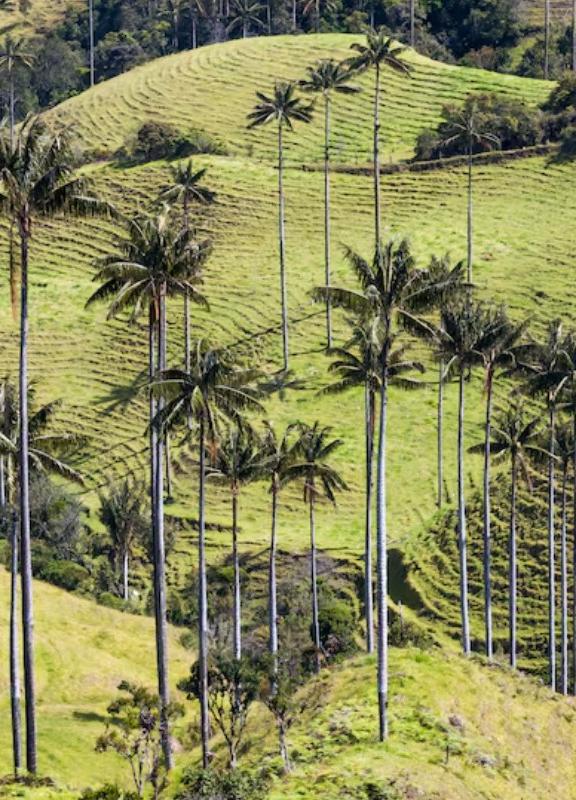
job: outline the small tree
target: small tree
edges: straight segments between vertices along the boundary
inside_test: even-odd
[[[151,785],[156,799],[165,784],[165,768],[162,744],[162,727],[158,697],[145,687],[122,680],[117,689],[124,693],[108,706],[107,711],[110,716],[106,726],[106,731],[98,738],[95,750],[100,753],[112,750],[128,762],[138,797],[142,797],[147,785]],[[181,704],[171,703],[167,711],[168,718],[172,720],[183,715]]]
[[[208,704],[213,720],[224,738],[228,751],[230,768],[235,770],[238,760],[238,755],[247,723],[248,712],[258,693],[258,673],[251,660],[246,657],[231,659],[219,654],[214,656],[208,675]],[[189,699],[201,699],[201,685],[199,664],[197,661],[192,667],[190,677],[179,683],[179,688],[187,693]]]

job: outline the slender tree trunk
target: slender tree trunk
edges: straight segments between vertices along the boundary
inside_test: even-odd
[[[561,504],[562,502],[561,519],[561,686],[560,690],[562,694],[568,695],[568,579],[567,556],[567,479],[568,465],[564,465],[562,480],[562,493]]]
[[[129,554],[127,549],[123,554],[122,568],[123,578],[123,598],[126,603],[129,599]]]
[[[234,658],[239,661],[241,657],[241,597],[240,574],[238,543],[238,495],[237,488],[233,488],[232,493],[232,550],[234,581],[234,602],[233,606],[234,626],[233,644]]]
[[[196,49],[197,45],[197,28],[195,8],[195,4],[194,0],[189,0],[190,28],[190,33],[191,49]]]
[[[517,463],[516,454],[512,453],[511,480],[511,496],[509,542],[509,653],[510,665],[514,670],[517,666],[517,547],[516,524],[517,489]]]
[[[464,414],[465,410],[464,371],[461,369],[459,381],[458,441],[458,539],[460,566],[460,595],[462,630],[462,644],[464,655],[469,656],[471,651],[470,636],[467,561],[467,544],[465,494],[464,449]]]
[[[485,627],[485,642],[487,659],[492,660],[493,656],[493,630],[492,607],[491,560],[492,541],[491,536],[491,498],[490,493],[491,489],[490,478],[491,456],[491,427],[493,384],[493,373],[489,367],[487,378],[486,394],[487,392],[486,407],[485,432],[484,476],[483,499],[483,538],[484,542],[483,563],[484,597]]]
[[[167,498],[172,498],[173,494],[172,472],[171,457],[171,451],[170,436],[167,430],[164,435],[164,445],[165,465],[166,487],[166,492]]]
[[[210,731],[210,726],[208,702],[208,624],[205,537],[205,423],[202,415],[200,422],[199,441],[199,537],[198,541],[199,551],[199,619],[199,669],[201,724],[202,762],[204,769],[208,768],[210,761],[209,745]]]
[[[315,648],[315,672],[319,674],[320,668],[320,664],[321,642],[320,637],[319,614],[317,572],[317,557],[315,527],[315,512],[314,485],[312,484],[308,488],[309,494],[310,541],[311,547],[311,580],[312,602],[312,618],[313,636]]]
[[[572,70],[576,72],[576,0],[573,0],[572,5],[572,60]]]
[[[468,283],[472,282],[473,246],[473,169],[472,165],[473,161],[473,147],[471,139],[468,146],[468,188],[467,211],[467,279]]]
[[[550,456],[548,460],[548,574],[549,608],[548,612],[549,632],[549,676],[551,689],[556,691],[556,609],[555,598],[556,588],[555,565],[555,472],[554,460],[555,438],[555,412],[554,405],[550,403],[549,413],[550,421],[550,437],[549,448]]]
[[[10,615],[10,680],[13,759],[14,774],[17,778],[22,766],[21,721],[20,694],[19,634],[18,629],[18,594],[17,590],[18,576],[18,524],[17,517],[14,513],[12,521],[11,541],[11,592]]]
[[[573,640],[572,644],[573,648],[573,681],[572,692],[576,696],[576,409],[573,413],[573,435],[574,449],[572,462],[573,466],[573,557],[572,561],[573,573],[573,593],[572,597],[573,617]]]
[[[270,0],[268,0],[267,4],[266,5],[267,25],[268,35],[271,35],[272,31],[271,5]]]
[[[89,64],[90,86],[94,86],[95,80],[95,72],[94,51],[95,47],[94,34],[94,0],[88,0],[89,10]]]
[[[277,523],[278,501],[278,489],[274,480],[272,487],[271,532],[269,560],[269,585],[268,589],[269,609],[269,645],[272,661],[272,669],[275,677],[278,671],[278,634],[277,611],[277,586],[276,567],[277,545]]]
[[[325,93],[325,130],[324,163],[325,235],[325,283],[328,288],[331,284],[331,227],[330,174],[330,128],[331,102],[329,94]],[[332,333],[331,310],[330,297],[326,298],[326,315],[327,347],[332,348]]]
[[[279,122],[278,131],[278,190],[279,212],[279,244],[280,266],[281,294],[282,322],[283,362],[285,372],[289,367],[289,340],[288,317],[287,281],[286,270],[285,241],[285,211],[284,190],[283,181],[284,177],[283,150],[283,125]]]
[[[5,465],[5,461],[4,457],[0,457],[0,508],[4,508],[6,504],[6,488]]]
[[[380,162],[380,102],[381,80],[380,66],[376,64],[376,71],[374,97],[374,129],[373,134],[374,138],[373,145],[374,191],[375,236],[375,244],[378,260],[380,261],[382,257],[381,211],[381,185]]]
[[[386,466],[387,444],[388,366],[386,353],[383,360],[380,396],[380,411],[378,449],[376,497],[377,528],[376,532],[377,558],[376,594],[377,614],[377,687],[379,711],[379,740],[384,741],[388,735],[388,611],[387,602],[388,598],[387,549],[387,496],[386,492],[387,470]]]
[[[296,31],[297,29],[297,0],[292,0],[292,20],[293,30]]]
[[[544,24],[545,28],[544,36],[545,40],[544,67],[544,79],[548,81],[549,75],[549,63],[550,41],[550,0],[545,0],[545,20]]]
[[[28,265],[29,255],[28,251],[30,232],[28,210],[22,212],[19,222],[21,242],[21,288],[20,333],[19,396],[20,433],[19,452],[19,472],[21,551],[22,611],[26,736],[26,764],[28,772],[35,774],[37,770],[37,747],[34,644],[34,622],[31,547],[29,484],[28,397]]]
[[[168,710],[170,700],[168,674],[168,640],[166,600],[165,551],[164,524],[164,480],[163,459],[165,442],[161,431],[157,431],[156,448],[155,491],[154,495],[155,511],[154,574],[156,637],[158,680],[158,688],[160,703],[162,747],[166,767],[169,771],[173,765]],[[161,286],[158,301],[158,320],[157,324],[158,346],[158,369],[161,373],[166,367],[166,284]],[[161,413],[164,407],[164,402],[161,396],[158,402],[158,412]]]
[[[364,586],[365,621],[366,627],[366,647],[368,653],[373,653],[374,649],[373,593],[372,540],[372,507],[373,473],[374,429],[374,394],[366,382],[365,389],[365,425],[366,447],[366,476],[365,499],[365,535],[364,558],[365,565]]]
[[[9,137],[10,147],[12,151],[14,144],[15,120],[15,93],[13,69],[10,69],[9,82]]]
[[[415,0],[410,0],[410,45],[413,49],[415,45]]]
[[[286,725],[280,720],[278,724],[279,742],[280,752],[284,765],[284,770],[286,774],[290,773],[292,770],[287,741]]]
[[[443,475],[443,417],[444,395],[444,362],[440,359],[439,366],[438,400],[437,415],[437,507],[441,509],[443,502],[444,488],[443,484],[444,480]]]

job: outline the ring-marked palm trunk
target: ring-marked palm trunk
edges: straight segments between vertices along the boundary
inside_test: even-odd
[[[311,581],[312,599],[312,618],[313,638],[315,649],[315,671],[319,674],[321,663],[320,659],[321,651],[321,647],[319,617],[318,589],[317,570],[317,554],[315,524],[315,493],[314,484],[308,486],[309,508],[310,542],[311,551],[310,556]]]
[[[18,577],[18,522],[15,514],[12,521],[11,540],[11,592],[10,615],[10,677],[11,711],[13,755],[14,774],[17,778],[22,766],[21,733],[20,682],[19,634],[17,617],[18,611],[18,593],[17,589]]]
[[[206,557],[205,546],[205,481],[206,477],[205,456],[205,423],[203,415],[200,420],[199,431],[199,535],[198,542],[199,600],[199,673],[201,725],[202,762],[204,769],[208,768],[210,761],[209,745],[210,733],[210,724],[208,702],[208,620],[207,597]]]
[[[380,260],[382,256],[381,210],[381,185],[380,162],[380,105],[381,83],[381,69],[379,64],[376,64],[375,72],[374,105],[373,154],[374,188],[375,242],[377,256]]]
[[[461,368],[459,379],[458,425],[457,444],[458,476],[458,541],[460,568],[460,598],[462,633],[462,644],[464,655],[469,656],[471,651],[470,640],[469,606],[468,595],[467,537],[466,524],[465,489],[464,456],[464,430],[465,396],[464,386],[465,382],[464,370]]]
[[[280,278],[281,288],[282,330],[283,362],[285,372],[289,367],[289,341],[287,284],[285,246],[285,209],[284,186],[284,165],[283,142],[283,125],[281,121],[278,126],[278,197],[279,209],[278,214],[279,240]]]
[[[561,562],[561,647],[560,649],[561,659],[560,690],[562,694],[568,695],[568,579],[567,556],[567,479],[568,465],[565,465],[563,469],[562,481],[561,512],[561,550],[560,554]]]
[[[437,507],[441,509],[443,502],[444,489],[443,464],[443,428],[444,406],[444,362],[440,358],[439,367],[439,374],[437,412]]]
[[[473,159],[473,145],[471,137],[468,146],[468,178],[467,201],[467,280],[470,284],[472,280],[473,248]]]
[[[573,681],[572,692],[576,696],[576,407],[573,413],[573,443],[574,447],[573,456],[573,484],[572,488],[573,494],[573,557],[572,561],[573,573],[573,594],[572,598],[573,624]]]
[[[571,61],[572,65],[572,70],[576,73],[576,0],[573,0],[572,5],[572,40],[571,44],[572,48],[572,57]]]
[[[232,548],[233,570],[233,618],[234,622],[233,627],[233,650],[235,659],[240,661],[242,648],[241,639],[241,597],[240,574],[238,543],[238,491],[237,487],[233,487],[232,492]]]
[[[373,392],[367,382],[365,389],[365,415],[366,455],[365,522],[365,538],[364,559],[365,565],[364,590],[366,636],[367,653],[373,653],[374,649],[373,591],[372,540],[372,508],[373,474],[374,436],[374,412],[375,400]]]
[[[328,288],[331,284],[331,217],[330,174],[330,153],[331,101],[329,92],[326,92],[324,97],[325,107],[325,131],[324,164],[325,238],[325,284]],[[329,297],[326,298],[326,323],[327,345],[328,348],[332,347],[332,336],[331,305]]]
[[[275,677],[278,671],[278,622],[277,599],[277,574],[276,574],[277,544],[278,489],[276,481],[273,477],[271,496],[272,494],[271,521],[271,532],[269,562],[268,590],[269,616],[269,648],[272,660],[272,669]]]
[[[517,540],[516,527],[517,505],[517,484],[518,472],[516,455],[513,451],[511,458],[511,495],[509,541],[509,657],[510,665],[514,670],[517,666]]]
[[[166,608],[165,545],[164,526],[164,472],[163,467],[164,439],[160,432],[156,435],[155,480],[154,503],[155,508],[154,579],[158,681],[160,704],[162,747],[167,770],[172,768],[172,755],[168,713],[169,702],[168,665],[168,638]],[[166,286],[162,285],[159,291],[157,329],[158,345],[157,362],[158,372],[162,373],[166,368]],[[161,396],[158,401],[158,413],[162,414],[164,402]]]
[[[89,65],[90,87],[94,86],[95,80],[95,62],[94,53],[95,49],[94,30],[94,0],[88,0],[89,10]]]
[[[548,81],[549,75],[549,70],[550,38],[550,0],[545,0],[544,17],[545,15],[544,25],[545,29],[544,34],[544,79]]]
[[[492,602],[491,559],[492,554],[491,519],[491,486],[490,482],[491,450],[492,403],[493,393],[493,373],[490,369],[487,376],[486,387],[485,449],[484,454],[483,497],[483,572],[484,594],[485,638],[486,656],[490,661],[493,657],[493,625]]]
[[[550,432],[548,466],[548,520],[547,524],[548,532],[548,625],[549,631],[548,635],[549,639],[548,645],[549,653],[549,679],[552,690],[556,691],[556,610],[555,599],[556,587],[555,564],[555,465],[554,461],[555,441],[555,410],[552,401],[549,408],[549,418]]]
[[[26,730],[26,764],[28,772],[34,775],[37,771],[37,743],[34,645],[34,620],[31,551],[29,480],[28,388],[28,276],[30,221],[25,209],[18,220],[21,244],[21,289],[20,324],[19,398],[20,431],[19,452],[19,471],[21,562],[23,639],[24,685]]]
[[[376,502],[377,524],[377,564],[376,587],[377,619],[378,636],[377,641],[377,685],[379,712],[379,740],[384,741],[388,735],[388,610],[387,606],[388,586],[387,563],[387,508],[386,487],[387,473],[386,469],[388,380],[387,358],[385,354],[383,362],[380,395],[380,409],[377,472],[377,489]]]

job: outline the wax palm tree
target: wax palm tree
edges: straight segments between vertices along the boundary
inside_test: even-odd
[[[159,196],[160,201],[172,204],[182,204],[182,221],[184,229],[190,234],[193,230],[190,217],[190,207],[195,205],[206,206],[215,202],[216,193],[204,185],[203,181],[208,168],[194,169],[192,159],[189,159],[185,164],[180,163],[171,168],[171,183],[162,190]],[[188,291],[184,295],[184,370],[190,370],[190,297]]]
[[[349,69],[332,59],[319,61],[315,66],[307,67],[307,77],[299,83],[304,91],[321,94],[324,101],[324,249],[325,271],[325,284],[329,287],[331,283],[331,220],[330,197],[330,162],[331,140],[331,114],[333,93],[350,95],[360,91],[359,87],[351,85],[351,77]],[[331,312],[329,300],[326,301],[326,316],[327,348],[332,347],[332,335]]]
[[[17,71],[23,69],[28,70],[32,69],[34,58],[32,54],[28,49],[28,43],[24,39],[16,40],[8,33],[3,42],[0,51],[0,73],[4,74],[8,82],[9,98],[9,128],[12,147],[14,138],[16,101],[15,90],[15,75]]]
[[[299,425],[299,438],[297,446],[297,460],[286,469],[286,481],[302,480],[303,486],[303,499],[309,508],[310,542],[311,593],[312,601],[312,631],[315,650],[315,671],[320,671],[322,645],[320,635],[317,569],[317,556],[315,510],[317,502],[324,499],[335,505],[337,492],[348,489],[345,481],[329,462],[332,455],[343,444],[342,440],[331,438],[331,428],[322,426],[318,421],[311,426],[303,424]]]
[[[522,401],[513,401],[500,411],[491,430],[490,450],[495,462],[500,463],[505,459],[509,460],[511,481],[508,548],[509,578],[508,606],[509,610],[509,659],[512,669],[517,667],[517,509],[518,479],[522,476],[531,487],[530,460],[540,460],[546,453],[539,444],[539,430],[540,420],[536,418],[529,418]],[[471,448],[471,452],[485,452],[485,441]]]
[[[549,674],[551,688],[555,690],[557,685],[556,664],[556,607],[555,603],[556,589],[555,528],[555,494],[556,490],[555,469],[556,416],[559,395],[569,379],[569,366],[566,355],[566,341],[564,337],[562,324],[558,319],[549,324],[545,340],[535,344],[529,362],[521,365],[531,376],[528,383],[528,392],[532,395],[545,397],[547,406],[549,425],[548,430],[549,444],[548,467],[548,575],[549,611],[548,615],[549,631]]]
[[[257,411],[261,409],[257,396],[256,384],[257,374],[254,370],[237,367],[227,351],[211,349],[201,340],[192,351],[191,371],[187,372],[174,369],[163,371],[158,378],[156,392],[165,399],[166,403],[158,412],[157,419],[163,429],[187,425],[190,419],[196,423],[199,473],[198,552],[199,589],[199,611],[198,616],[201,728],[203,766],[207,767],[209,763],[209,743],[210,731],[208,701],[208,620],[205,543],[205,489],[207,472],[206,451],[209,444],[213,450],[216,445],[219,425],[224,418],[238,423],[245,412],[250,410]]]
[[[560,492],[561,519],[560,554],[560,598],[561,620],[560,657],[560,693],[568,695],[568,560],[567,525],[568,476],[570,467],[573,463],[575,445],[573,431],[570,421],[562,421],[556,426],[555,437],[555,453],[561,471]]]
[[[28,119],[12,140],[4,131],[0,131],[0,209],[17,228],[20,241],[20,266],[21,274],[20,307],[19,415],[20,421],[20,501],[19,518],[21,534],[21,558],[24,676],[26,708],[26,739],[27,769],[34,774],[37,768],[37,748],[34,664],[32,565],[31,567],[28,447],[29,422],[27,393],[28,381],[28,289],[29,249],[34,219],[62,214],[86,215],[104,212],[103,204],[87,194],[87,180],[73,175],[74,161],[71,154],[71,138],[68,132],[52,132],[41,119]]]
[[[95,27],[94,14],[94,0],[88,0],[89,33],[89,69],[90,87],[94,86],[95,82],[95,38],[94,31]]]
[[[126,310],[130,310],[133,320],[147,310],[148,316],[149,363],[148,368],[150,382],[166,365],[166,296],[188,296],[195,303],[206,308],[207,302],[200,289],[203,279],[203,268],[210,253],[210,240],[198,241],[190,231],[175,225],[166,208],[155,217],[138,216],[126,222],[126,234],[116,238],[115,250],[99,262],[99,269],[94,279],[101,284],[88,300],[87,306],[99,301],[110,301],[108,317],[112,318]],[[168,715],[169,703],[166,603],[163,487],[163,439],[153,422],[158,411],[156,398],[150,391],[149,408],[152,531],[154,547],[154,584],[157,664],[162,720],[163,751],[167,767],[171,768],[172,760]],[[162,401],[160,397],[158,404],[161,409]]]
[[[233,18],[226,28],[227,33],[233,33],[238,30],[242,30],[242,38],[247,38],[252,28],[258,31],[264,28],[264,24],[259,15],[264,10],[265,6],[254,0],[232,0],[231,6]]]
[[[457,452],[458,476],[458,539],[460,570],[460,598],[463,653],[468,657],[471,653],[468,590],[467,538],[466,521],[464,451],[465,383],[470,378],[472,371],[478,364],[486,334],[487,320],[486,310],[480,304],[474,304],[470,297],[444,309],[440,326],[437,333],[437,356],[445,361],[445,380],[456,376],[459,386]]]
[[[490,501],[491,431],[494,382],[499,374],[509,375],[528,349],[519,342],[526,328],[526,323],[516,324],[510,320],[504,307],[488,307],[484,335],[478,344],[479,364],[484,369],[484,389],[486,398],[484,463],[483,478],[483,569],[486,655],[490,661],[493,657],[492,591],[491,570],[491,505]]]
[[[314,105],[304,103],[296,94],[296,84],[288,82],[275,82],[272,95],[268,96],[260,92],[256,93],[258,101],[254,109],[248,116],[248,127],[253,129],[273,122],[277,125],[278,147],[278,214],[279,236],[279,254],[281,293],[283,359],[285,372],[289,369],[289,327],[285,243],[284,174],[284,130],[292,131],[295,123],[311,123]]]
[[[288,469],[294,462],[296,455],[296,443],[292,435],[293,426],[289,426],[280,436],[268,421],[265,426],[262,438],[262,450],[264,471],[268,476],[270,483],[269,492],[271,496],[271,532],[269,554],[268,587],[269,646],[272,663],[273,674],[277,674],[278,664],[278,620],[276,562],[277,558],[277,529],[279,506],[281,490],[286,486],[289,481]]]
[[[372,263],[350,249],[346,249],[346,256],[360,286],[359,291],[336,287],[319,287],[311,293],[315,300],[324,302],[329,295],[333,307],[338,307],[352,314],[356,320],[366,322],[373,318],[381,329],[379,434],[378,439],[376,511],[377,577],[376,592],[378,637],[377,641],[379,720],[379,736],[382,741],[387,737],[388,723],[388,693],[387,546],[387,502],[386,491],[387,419],[390,360],[397,331],[406,328],[420,333],[433,328],[418,315],[431,308],[441,294],[446,291],[447,283],[432,283],[427,270],[417,269],[407,241],[390,240],[385,247],[377,247]]]
[[[17,580],[19,559],[18,519],[16,509],[18,502],[18,460],[20,431],[18,402],[16,386],[6,376],[0,383],[0,394],[2,398],[2,409],[0,417],[0,450],[5,468],[5,504],[9,510],[8,519],[11,547],[10,638],[10,660],[11,714],[14,773],[18,774],[22,766],[21,740],[20,671]],[[32,410],[29,421],[29,468],[31,474],[54,474],[77,483],[82,483],[82,476],[62,458],[70,446],[79,442],[80,436],[58,433],[52,429],[52,421],[61,403],[55,401]],[[29,388],[29,397],[34,395]]]
[[[457,146],[464,150],[467,155],[468,180],[467,189],[467,280],[470,284],[472,280],[473,256],[473,157],[476,152],[496,146],[500,146],[500,139],[483,127],[481,114],[477,100],[471,96],[461,109],[452,113],[449,123],[444,126],[443,136],[438,143],[439,149]]]
[[[101,494],[99,516],[101,522],[107,529],[120,570],[122,582],[122,596],[125,602],[129,600],[129,563],[136,543],[142,536],[146,528],[146,524],[143,512],[144,493],[142,484],[130,477],[125,479],[119,484],[110,486],[107,494]]]
[[[374,70],[375,75],[374,90],[373,135],[374,206],[375,222],[375,242],[377,251],[381,253],[382,247],[381,212],[380,139],[380,107],[382,87],[382,72],[386,67],[401,75],[408,76],[412,70],[403,58],[405,48],[394,42],[386,33],[384,29],[377,30],[370,30],[367,34],[365,43],[354,43],[350,46],[357,54],[349,58],[345,63],[350,69],[359,72]]]
[[[242,655],[240,562],[238,544],[238,523],[240,494],[243,487],[262,479],[264,472],[264,466],[262,448],[254,432],[245,425],[230,425],[218,438],[213,466],[209,468],[208,475],[227,486],[230,492],[232,517],[232,547],[233,579],[233,655],[236,660],[240,660]]]
[[[321,6],[323,3],[325,11],[330,12],[334,11],[336,7],[334,0],[302,0],[302,13],[304,17],[313,17],[315,30],[317,34],[320,30]],[[295,17],[293,11],[293,21],[295,24]]]
[[[550,33],[551,29],[550,8],[550,0],[544,0],[544,61],[543,76],[545,80],[549,80],[550,44]]]
[[[373,318],[362,324],[356,325],[351,339],[347,346],[342,348],[332,348],[328,354],[334,358],[328,370],[338,375],[339,380],[321,389],[321,394],[337,394],[359,386],[364,387],[364,409],[366,472],[365,495],[364,596],[367,652],[372,653],[374,648],[373,604],[372,531],[372,506],[373,472],[376,399],[380,391],[381,377],[380,363],[382,346],[381,329],[377,319]],[[406,374],[415,371],[423,372],[423,366],[418,362],[407,358],[408,345],[404,344],[393,350],[390,356],[388,373],[390,382],[403,388],[415,388],[419,383]]]

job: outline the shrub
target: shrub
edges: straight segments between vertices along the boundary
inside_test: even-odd
[[[556,114],[563,112],[569,109],[576,110],[576,73],[569,72],[565,74],[551,92],[548,99],[542,106],[543,110]]]
[[[262,772],[256,773],[249,770],[238,768],[232,771],[224,772],[219,772],[213,769],[205,770],[187,768],[183,774],[181,788],[176,795],[176,800],[265,800],[270,779]]]
[[[335,597],[323,599],[320,605],[319,615],[320,635],[322,643],[328,655],[335,656],[352,652],[356,649],[355,638],[357,627],[357,619],[354,608],[350,603]]]
[[[110,592],[104,592],[99,595],[97,599],[99,604],[103,606],[117,610],[124,610],[125,606],[125,602],[120,598]]]
[[[42,564],[39,569],[37,574],[40,578],[69,591],[73,591],[77,589],[90,577],[87,569],[79,564],[70,561],[62,560],[64,561],[49,560]]]
[[[80,800],[135,800],[139,796],[134,792],[129,792],[119,787],[115,784],[105,784],[99,787],[85,789],[80,796]]]
[[[560,159],[573,160],[576,156],[576,125],[572,125],[563,131],[560,142]]]
[[[227,151],[223,145],[204,131],[197,129],[192,129],[184,135],[169,123],[149,121],[140,126],[137,132],[135,141],[128,144],[116,154],[117,158],[132,158],[139,162],[147,162],[161,159],[182,158],[197,154],[225,155]]]

